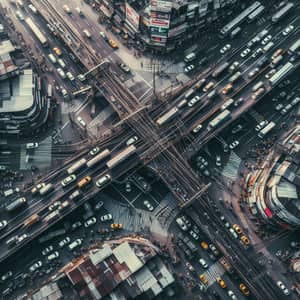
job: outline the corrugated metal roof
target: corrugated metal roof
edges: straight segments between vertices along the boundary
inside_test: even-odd
[[[91,254],[90,257],[91,260],[94,265],[96,265],[100,263],[102,261],[108,257],[112,254],[112,251],[109,245],[108,244],[104,244],[103,248],[96,252]]]
[[[279,198],[297,199],[298,198],[296,186],[293,184],[286,181],[282,181],[278,184],[277,189],[277,194]]]

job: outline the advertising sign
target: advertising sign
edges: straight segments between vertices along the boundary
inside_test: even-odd
[[[136,32],[139,31],[139,21],[140,17],[138,13],[126,2],[126,23],[130,25]]]

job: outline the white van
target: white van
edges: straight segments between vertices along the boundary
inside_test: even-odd
[[[91,38],[91,36],[90,32],[86,29],[84,29],[83,32],[87,38]]]
[[[66,68],[66,65],[64,61],[60,58],[57,60],[59,64],[63,69]]]
[[[37,14],[37,10],[35,6],[31,4],[29,4],[28,7],[34,14]]]
[[[50,60],[53,64],[57,63],[57,59],[56,58],[51,52],[48,56]]]

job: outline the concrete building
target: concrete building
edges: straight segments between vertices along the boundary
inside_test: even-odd
[[[47,121],[51,107],[50,97],[42,97],[42,83],[39,77],[30,67],[30,65],[20,50],[15,48],[11,41],[6,37],[1,40],[0,36],[0,135],[30,135],[37,131]]]
[[[193,39],[207,31],[214,23],[217,19],[230,15],[234,9],[238,8],[239,0],[164,0],[154,1],[146,0],[140,1],[136,0],[120,1],[119,2],[106,0],[100,7],[100,11],[108,18],[115,23],[117,27],[121,28],[145,48],[156,50],[162,52],[168,52],[183,44],[187,40]]]

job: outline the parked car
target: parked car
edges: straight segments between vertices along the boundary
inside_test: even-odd
[[[283,293],[285,295],[289,295],[290,293],[290,292],[283,283],[282,281],[277,281],[276,285],[278,286],[276,287],[280,287],[279,288]]]
[[[12,271],[9,271],[7,272],[1,276],[1,282],[5,282],[7,280],[12,277],[13,274]]]
[[[84,222],[84,225],[87,229],[90,225],[91,226],[97,223],[95,222],[97,221],[95,217],[92,217],[92,218]]]
[[[112,214],[108,213],[108,214],[103,215],[100,217],[100,221],[103,222],[105,222],[113,219]]]
[[[123,72],[124,71],[126,73],[130,73],[131,70],[130,69],[126,64],[122,63],[120,63],[119,66]]]
[[[208,265],[206,261],[204,260],[206,259],[201,258],[200,257],[199,262],[204,269],[207,269],[208,267]]]
[[[94,156],[100,152],[100,148],[98,146],[94,147],[91,151],[90,149],[89,153],[92,157],[93,156]]]
[[[70,237],[66,237],[58,243],[59,247],[61,248],[68,244],[68,242],[69,244],[71,240]]]
[[[154,208],[148,200],[145,200],[143,203],[144,205],[150,212],[154,210]]]
[[[237,140],[233,141],[230,145],[229,143],[229,148],[232,150],[236,148],[239,144],[239,142],[240,141]]]
[[[33,149],[38,148],[39,144],[36,142],[30,142],[32,143],[27,143],[26,145],[26,149]]]
[[[48,246],[44,249],[42,251],[42,255],[44,255],[44,256],[48,254],[53,250],[53,246],[51,245]]]
[[[230,50],[231,49],[231,45],[230,44],[226,44],[225,46],[220,49],[220,53],[223,54]]]
[[[31,266],[30,265],[29,271],[32,272],[33,272],[42,267],[42,261],[38,261],[35,263]]]
[[[247,48],[241,52],[240,56],[243,58],[245,58],[251,51],[251,49],[249,48]]]
[[[51,254],[47,256],[47,260],[50,261],[57,259],[59,257],[59,253],[60,252],[56,251]]]
[[[184,68],[184,72],[187,73],[192,72],[190,71],[194,70],[195,66],[192,64],[190,65],[188,65],[188,66]]]
[[[86,122],[82,119],[83,118],[79,116],[78,115],[77,120],[82,127],[86,127]]]
[[[5,227],[6,229],[6,227],[8,223],[6,220],[2,220],[1,222],[0,220],[0,230],[3,230]]]
[[[243,129],[243,126],[240,124],[237,125],[233,128],[231,132],[233,133],[231,134],[235,134],[239,132]]]
[[[289,25],[283,30],[282,34],[285,36],[286,36],[291,33],[294,29],[294,25]]]
[[[263,128],[269,123],[268,120],[263,120],[265,121],[261,121],[257,126],[256,124],[255,130],[258,131],[259,131]]]

